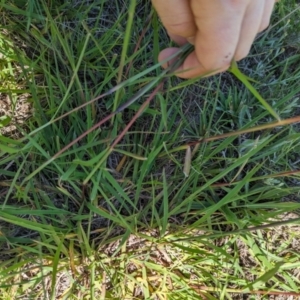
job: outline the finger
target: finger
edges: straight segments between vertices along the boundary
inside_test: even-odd
[[[193,78],[201,76],[205,77],[206,76],[210,76],[221,72],[226,71],[227,67],[216,69],[218,70],[211,70],[209,71],[206,69],[200,64],[196,54],[195,51],[194,52],[190,54],[184,62],[183,65],[176,70],[176,75],[181,78],[187,79],[188,78]],[[174,48],[168,48],[163,50],[159,55],[159,61],[163,61],[168,59],[171,55],[172,56],[181,50],[178,48],[172,47]],[[165,69],[177,60],[177,58],[175,58],[170,60],[166,63],[162,65]]]
[[[168,33],[170,37],[177,45],[182,46],[186,44],[188,42],[186,38],[179,36],[174,34]]]
[[[194,36],[196,32],[196,26],[194,21],[194,17],[190,7],[189,0],[151,0],[157,12],[161,19],[163,24],[170,35],[175,36],[180,36],[186,38]]]
[[[186,79],[191,78],[212,76],[212,75],[220,73],[226,71],[230,65],[230,62],[225,64],[221,64],[210,67],[209,68],[207,64],[204,65],[198,58],[198,54],[194,51],[187,57],[181,67],[176,70],[176,75],[181,78]]]
[[[180,49],[175,47],[171,47],[166,49],[165,49],[160,52],[158,59],[161,62],[166,60],[170,57],[174,55],[180,51]],[[168,67],[177,61],[177,57],[173,57],[175,58],[169,60],[161,66],[164,68],[166,68]]]
[[[269,0],[265,0],[265,3],[263,17],[259,28],[259,32],[263,31],[264,30],[269,26],[271,17],[275,5],[276,4],[274,3],[279,1]]]
[[[249,4],[249,0],[237,1],[232,1],[216,0],[212,1],[202,0],[190,0],[192,9],[194,13],[195,20],[198,30],[195,39],[195,51],[189,55],[183,64],[178,70],[178,76],[182,78],[192,78],[205,75],[210,75],[225,71],[229,67],[238,44],[243,19]],[[166,52],[161,52],[161,58],[165,58]]]
[[[215,1],[199,0],[191,0],[191,6],[194,13],[198,30],[196,37],[195,46],[197,57],[202,66],[207,70],[215,70],[229,67],[235,52],[239,40],[242,24],[247,8],[252,0],[235,1],[213,0]]]
[[[250,51],[253,42],[256,36],[259,31],[260,27],[263,17],[265,6],[265,1],[261,0],[251,0],[251,1],[248,7],[243,21],[237,48],[234,57],[235,60],[238,61],[246,57]]]

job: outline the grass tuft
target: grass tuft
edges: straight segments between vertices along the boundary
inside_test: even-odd
[[[147,1],[89,1],[11,1],[0,2],[0,102],[10,107],[0,110],[0,299],[270,299],[299,298],[299,221],[300,197],[299,68],[300,58],[296,35],[299,30],[299,5],[293,0],[283,1],[277,4],[271,27],[257,38],[249,57],[226,73],[199,80],[181,80],[173,76],[174,66],[163,72],[156,60],[159,51],[170,44],[157,16]],[[16,121],[24,105],[29,109],[21,122]],[[6,130],[13,125],[13,131]],[[180,63],[181,55],[175,63]]]

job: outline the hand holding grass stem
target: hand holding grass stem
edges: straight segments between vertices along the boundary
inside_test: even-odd
[[[158,83],[160,87],[155,89],[155,94],[152,94],[140,109],[135,116],[130,124],[126,128],[127,130],[133,124],[136,119],[141,113],[148,103],[151,101],[162,86],[168,76],[172,74],[178,67],[189,53],[192,49],[192,45],[185,45],[179,50],[177,54],[167,59],[167,61],[174,59],[176,60],[165,70],[162,73],[158,78],[156,78],[148,84],[127,102],[119,107],[113,112],[75,139],[70,143],[63,148],[43,164],[23,180],[26,182],[29,180],[44,168],[56,159],[63,153],[77,143],[86,136],[98,128],[113,117],[118,113],[123,111],[126,108],[142,97],[144,95],[152,88]],[[97,100],[109,95],[131,82],[131,80],[129,79],[96,98]],[[113,144],[112,143],[111,149],[113,148],[126,132],[124,130]],[[43,128],[50,124],[55,122],[70,114],[72,112],[69,112],[54,120],[50,123],[44,126]],[[77,110],[95,101],[94,99],[80,106]],[[149,73],[149,70],[146,70],[145,73]],[[138,77],[142,76],[140,73]],[[75,110],[71,111],[74,112]]]

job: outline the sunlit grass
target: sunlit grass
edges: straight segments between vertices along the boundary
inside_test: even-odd
[[[0,237],[1,253],[0,290],[3,299],[31,298],[44,299],[190,299],[241,299],[242,295],[261,297],[299,294],[299,249],[296,243],[299,235],[299,217],[295,214],[300,207],[299,200],[299,69],[300,57],[294,44],[290,45],[289,33],[296,30],[299,9],[293,1],[278,4],[272,27],[257,40],[248,59],[239,64],[239,70],[207,79],[182,81],[169,74],[173,69],[163,72],[156,60],[159,50],[169,43],[155,13],[149,18],[151,7],[142,1],[99,1],[67,2],[53,1],[50,6],[42,1],[29,1],[26,10],[21,2],[10,1],[0,4],[3,27],[8,33],[15,59],[22,71],[23,83],[34,107],[34,113],[19,130],[23,137],[0,136]],[[16,48],[16,38],[24,43],[23,47]]]

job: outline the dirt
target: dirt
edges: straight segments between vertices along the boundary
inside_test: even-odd
[[[0,135],[2,135],[13,138],[17,138],[21,136],[21,131],[17,128],[24,128],[26,120],[32,116],[33,111],[32,106],[28,101],[29,94],[23,94],[19,96],[10,96],[7,94],[0,93],[0,117],[7,116],[11,118],[10,123],[6,126],[2,128],[0,126]]]

